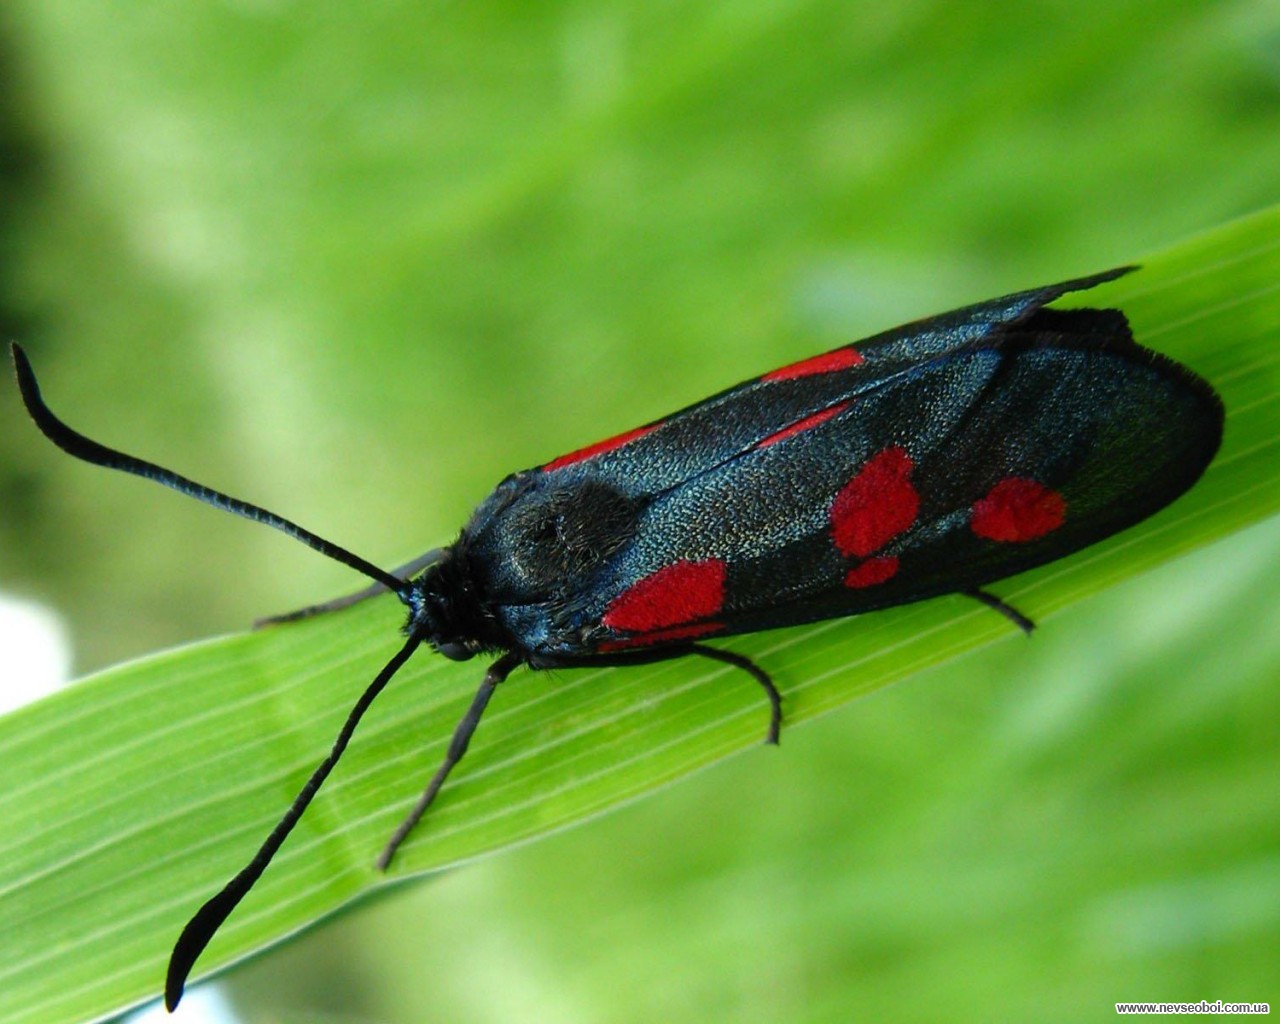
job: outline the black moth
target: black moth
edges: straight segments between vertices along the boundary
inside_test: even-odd
[[[505,478],[477,509],[454,543],[390,574],[284,518],[92,441],[61,423],[44,404],[27,357],[13,345],[18,381],[27,409],[47,438],[77,458],[151,479],[222,509],[270,525],[375,580],[367,590],[273,620],[282,621],[327,611],[390,589],[407,606],[406,641],[357,701],[331,749],[250,863],[195,913],[175,945],[165,985],[166,1006],[176,1007],[191,968],[213,934],[262,873],[342,754],[363,713],[423,641],[451,659],[496,654],[431,783],[377,859],[384,869],[462,755],[495,689],[513,669],[636,664],[696,654],[744,669],[764,690],[770,703],[769,743],[778,741],[782,701],[768,674],[748,658],[704,643],[705,639],[849,615],[954,592],[970,595],[1029,631],[1033,623],[981,586],[1071,553],[1141,521],[1174,500],[1198,479],[1220,446],[1224,408],[1211,386],[1186,368],[1135,343],[1124,315],[1116,309],[1048,309],[1046,303],[1127,273],[1125,268],[993,300],[910,324],[755,378],[663,419]]]

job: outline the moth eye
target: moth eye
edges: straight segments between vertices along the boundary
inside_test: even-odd
[[[442,655],[452,660],[461,661],[469,660],[473,656],[473,652],[464,644],[455,642],[444,642],[436,645],[436,650]]]

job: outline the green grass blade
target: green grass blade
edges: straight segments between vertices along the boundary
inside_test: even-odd
[[[99,1018],[158,995],[170,946],[189,914],[245,862],[327,748],[353,699],[397,647],[398,604],[388,598],[312,622],[214,640],[114,668],[0,722],[0,1020],[45,1023]],[[402,672],[362,727],[347,757],[261,882],[229,921],[198,966],[205,973],[243,958],[408,875],[432,872],[568,826],[759,743],[767,718],[758,690],[741,674],[694,660],[629,670],[519,673],[500,690],[468,756],[425,823],[403,848],[391,878],[376,875],[372,860],[433,769],[483,670],[479,664],[458,664],[423,654]],[[1271,209],[1144,261],[1142,270],[1087,296],[1126,309],[1141,341],[1188,363],[1218,386],[1228,409],[1225,447],[1200,484],[1176,505],[1124,535],[996,588],[1038,619],[1151,566],[1274,514],[1280,505],[1280,415],[1280,209]],[[792,726],[921,669],[1011,634],[1005,621],[957,597],[863,617],[736,639],[726,645],[761,659],[784,690]]]

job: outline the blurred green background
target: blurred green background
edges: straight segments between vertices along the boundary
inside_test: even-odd
[[[800,3],[287,4],[282,0],[113,4],[11,0],[0,11],[0,326],[27,345],[56,407],[88,432],[278,510],[380,563],[395,563],[447,539],[502,475],[668,411],[759,371],[934,310],[1122,262],[1280,198],[1280,9],[1274,2]],[[562,1021],[1105,1019],[1118,999],[1280,999],[1280,689],[1280,528],[1269,522],[1052,619],[1030,645],[1011,640],[792,733],[781,756],[756,751],[612,816],[367,906],[226,977],[243,1019]],[[70,620],[81,672],[348,589],[351,574],[269,533],[57,456],[26,425],[11,389],[0,392],[0,581],[56,607]]]

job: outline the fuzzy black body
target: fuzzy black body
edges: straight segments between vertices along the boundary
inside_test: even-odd
[[[474,515],[440,565],[416,581],[440,602],[455,605],[471,635],[453,634],[478,648],[516,650],[532,665],[614,660],[714,637],[843,616],[978,587],[1077,551],[1151,515],[1187,490],[1201,475],[1220,444],[1224,411],[1213,389],[1185,367],[1136,344],[1122,312],[1102,309],[1048,310],[1046,303],[1116,276],[1114,272],[1003,297],[908,325],[741,384],[658,422],[505,479]]]

